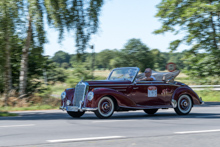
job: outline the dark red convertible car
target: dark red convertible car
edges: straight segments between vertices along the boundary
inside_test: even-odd
[[[185,115],[189,113],[194,105],[198,105],[203,104],[202,99],[188,86],[180,82],[174,81],[174,79],[179,73],[179,71],[169,72],[157,72],[153,71],[152,74],[156,79],[155,81],[139,81],[138,79],[145,75],[141,74],[138,75],[139,71],[139,67],[124,67],[113,69],[109,76],[106,80],[98,81],[82,81],[77,84],[75,88],[70,88],[65,90],[61,95],[61,105],[60,109],[66,110],[69,115],[73,117],[80,117],[87,111],[93,111],[97,117],[102,118],[110,118],[115,111],[143,110],[148,114],[152,114],[156,113],[159,109],[163,109],[174,108],[175,112],[179,115]]]

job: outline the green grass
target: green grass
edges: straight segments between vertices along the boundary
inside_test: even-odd
[[[59,106],[55,106],[45,105],[34,105],[36,106],[24,107],[2,107],[1,106],[0,111],[20,111],[35,110],[40,110],[55,109],[59,109]]]
[[[208,102],[220,102],[220,91],[205,90],[196,90],[198,91],[194,91],[197,93],[199,97],[202,97],[203,101]]]
[[[0,112],[0,117],[15,116],[19,115],[17,114],[5,112]]]

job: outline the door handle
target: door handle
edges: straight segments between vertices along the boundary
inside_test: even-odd
[[[133,87],[133,89],[139,89],[139,87]]]

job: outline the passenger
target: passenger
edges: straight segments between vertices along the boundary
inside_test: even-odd
[[[153,78],[152,74],[151,76],[152,72],[151,68],[146,68],[144,74],[145,72],[145,77],[141,79],[137,80],[140,81],[152,81],[156,80],[154,76]]]

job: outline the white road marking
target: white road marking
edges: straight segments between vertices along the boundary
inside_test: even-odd
[[[105,123],[118,122],[127,121],[125,122],[130,121],[139,121],[135,119],[131,119],[133,120],[109,120],[95,121],[91,122],[94,123]]]
[[[204,130],[196,131],[192,131],[178,132],[173,132],[176,134],[185,134],[198,133],[203,133],[216,132],[220,132],[220,129],[216,129],[218,130]]]
[[[21,127],[34,126],[36,124],[26,124],[24,125],[12,125],[4,126],[0,126],[0,128],[13,127]]]
[[[107,136],[105,137],[97,137],[85,138],[81,138],[69,139],[65,139],[51,140],[47,140],[47,142],[52,142],[50,143],[59,142],[66,142],[73,141],[71,142],[76,141],[84,141],[99,140],[113,139],[126,138],[123,136]]]

